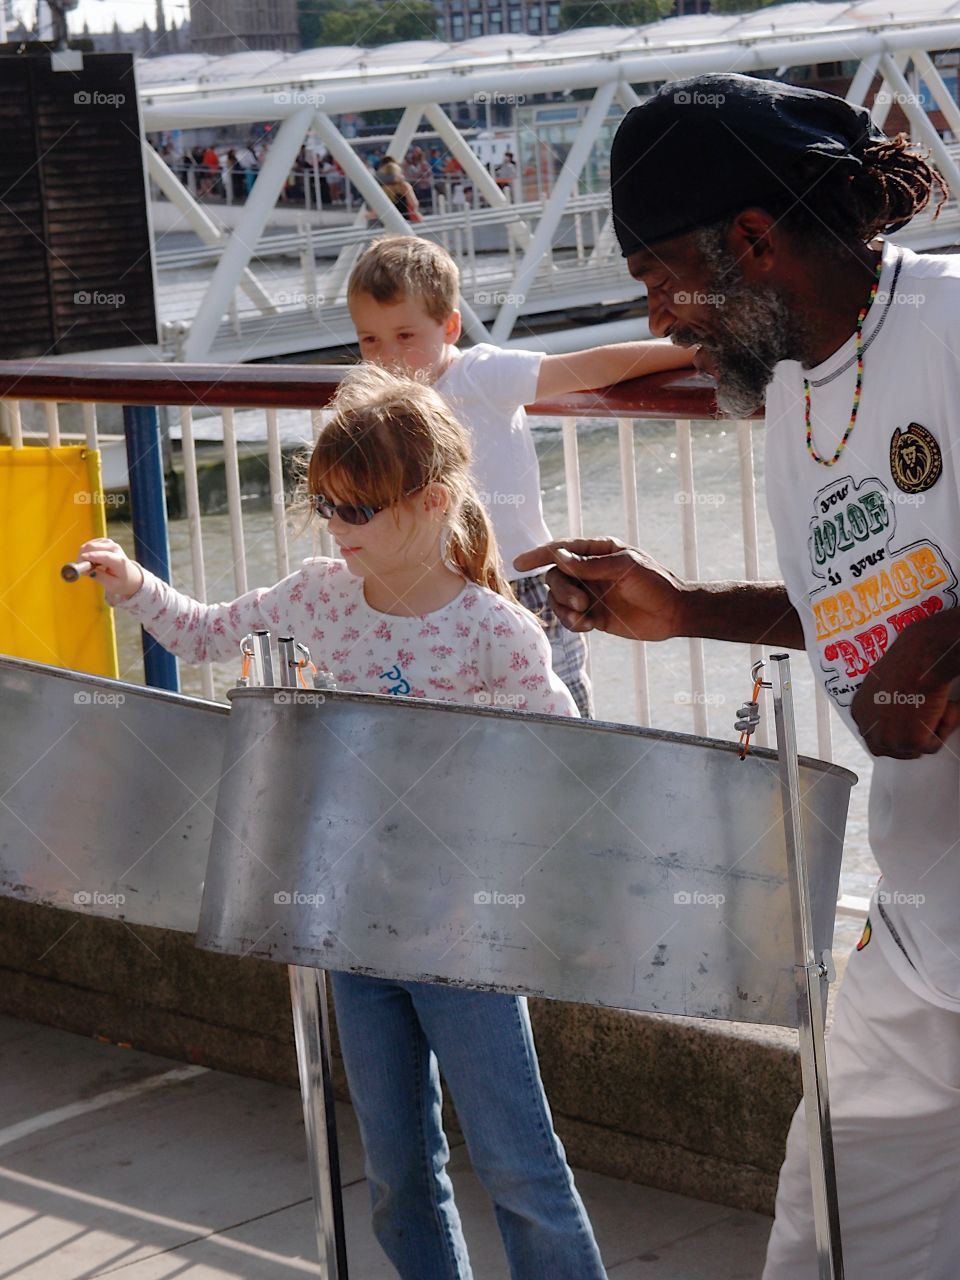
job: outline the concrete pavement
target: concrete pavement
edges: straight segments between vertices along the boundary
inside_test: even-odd
[[[319,1275],[299,1095],[292,1089],[182,1063],[17,1019],[0,1016],[0,1124],[0,1276],[27,1280],[86,1280],[106,1276],[137,1280],[288,1280]],[[611,1280],[758,1280],[770,1222],[767,1218],[580,1171],[577,1180],[592,1217]],[[359,1141],[351,1107],[340,1103],[338,1117],[351,1280],[387,1280],[395,1275],[372,1237]],[[492,1212],[460,1142],[453,1150],[451,1168],[477,1280],[507,1280],[508,1274]]]

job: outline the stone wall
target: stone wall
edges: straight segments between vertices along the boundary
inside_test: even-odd
[[[571,1164],[735,1207],[771,1212],[787,1127],[800,1093],[796,1036],[791,1031],[534,1000],[532,1014],[545,1083]],[[0,898],[0,1012],[190,1062],[294,1086],[298,1085],[286,969],[267,961],[224,957],[199,950],[187,935],[82,916],[65,911]],[[347,1097],[341,1060],[335,1055],[336,1086],[341,1097]]]

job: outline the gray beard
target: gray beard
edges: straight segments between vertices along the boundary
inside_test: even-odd
[[[783,293],[770,286],[746,284],[734,255],[726,251],[722,234],[708,227],[696,237],[698,246],[709,268],[709,282],[705,291],[723,298],[715,307],[721,323],[721,333],[703,338],[688,330],[675,329],[670,338],[680,345],[701,345],[710,355],[716,371],[718,408],[726,416],[740,418],[748,416],[763,405],[766,389],[772,379],[776,364],[785,359],[803,360],[812,347],[811,334]]]

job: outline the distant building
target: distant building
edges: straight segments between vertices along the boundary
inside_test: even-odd
[[[191,47],[193,51],[219,55],[250,50],[272,50],[294,52],[300,49],[296,0],[191,0]]]
[[[560,0],[434,0],[437,11],[437,34],[439,39],[456,42],[484,35],[525,33],[535,35],[556,34],[560,29]]]
[[[455,42],[493,34],[527,34],[537,36],[556,35],[561,29],[561,0],[434,0],[437,16],[437,35],[439,39]],[[709,0],[676,0],[674,12],[679,15],[709,11]],[[597,9],[596,25],[612,25],[603,21],[609,11]]]

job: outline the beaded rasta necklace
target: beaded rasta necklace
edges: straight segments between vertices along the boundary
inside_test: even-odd
[[[856,362],[857,372],[852,408],[848,424],[841,440],[832,458],[826,459],[817,452],[813,443],[810,384],[807,378],[803,378],[805,410],[806,442],[807,450],[814,461],[825,466],[833,466],[839,459],[856,422],[861,396],[864,365],[862,332],[866,316],[876,297],[882,270],[883,262],[881,254],[867,303],[860,310],[856,325]]]

